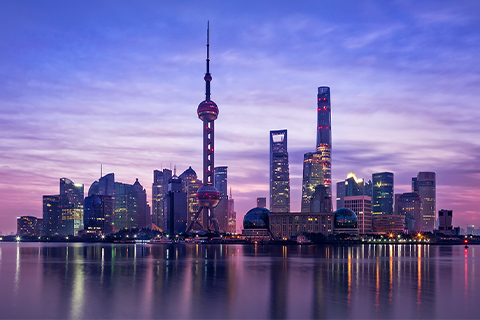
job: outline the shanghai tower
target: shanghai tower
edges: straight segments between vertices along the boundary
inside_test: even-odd
[[[317,123],[317,137],[316,146],[317,152],[321,153],[321,162],[323,174],[323,183],[327,189],[328,194],[331,195],[331,124],[331,114],[330,91],[330,87],[318,87],[317,102],[317,110],[318,114]]]
[[[219,193],[214,184],[214,122],[217,118],[219,110],[215,102],[210,100],[210,84],[212,77],[209,71],[209,27],[207,27],[207,48],[206,71],[204,78],[206,85],[206,99],[200,103],[197,109],[198,118],[203,122],[203,186],[198,189],[197,193],[197,197],[199,205],[199,209],[190,223],[186,231],[189,232],[197,224],[201,229],[210,231],[212,225],[217,233],[219,231],[218,222],[214,214],[214,207],[219,203]],[[201,226],[198,220],[199,213],[203,211],[203,220],[204,226]]]

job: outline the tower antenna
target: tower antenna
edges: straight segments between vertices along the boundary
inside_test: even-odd
[[[206,45],[207,49],[206,68],[206,73],[204,79],[206,82],[206,101],[210,101],[210,94],[211,96],[210,89],[210,83],[212,79],[212,77],[209,71],[209,64],[210,60],[209,55],[209,20],[207,23],[207,43]]]
[[[103,175],[103,164],[101,164],[101,174],[100,179]]]

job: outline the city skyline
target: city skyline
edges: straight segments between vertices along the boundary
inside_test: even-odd
[[[198,76],[204,73],[205,22],[211,21],[211,58],[215,63],[212,97],[222,108],[216,126],[216,166],[228,166],[228,182],[234,193],[238,225],[248,210],[254,207],[256,197],[269,197],[269,157],[268,132],[277,128],[288,129],[291,211],[301,211],[303,154],[314,151],[317,115],[316,90],[323,85],[332,89],[332,182],[333,186],[351,171],[367,179],[374,173],[387,171],[395,174],[394,194],[411,192],[411,177],[420,172],[436,172],[436,211],[443,209],[454,210],[453,225],[480,224],[478,194],[480,174],[475,165],[480,156],[479,131],[476,124],[480,111],[476,106],[480,77],[475,55],[480,49],[478,13],[480,3],[473,1],[436,3],[407,1],[388,3],[377,1],[344,4],[307,2],[300,4],[279,1],[275,6],[253,2],[248,4],[212,2],[208,9],[194,2],[189,5],[144,2],[141,7],[127,2],[97,3],[68,4],[54,1],[48,6],[33,2],[5,2],[0,3],[0,80],[0,232],[14,232],[18,216],[42,217],[42,195],[58,194],[58,179],[64,177],[88,186],[100,177],[100,164],[105,172],[114,172],[119,181],[140,181],[147,189],[148,200],[151,206],[152,171],[176,166],[182,171],[191,166],[199,173],[202,167],[201,134],[195,109],[205,89]]]

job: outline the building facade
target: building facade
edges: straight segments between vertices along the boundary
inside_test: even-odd
[[[84,200],[84,232],[89,233],[93,233],[99,235],[104,235],[109,234],[113,232],[114,223],[113,219],[114,209],[114,197],[107,195],[89,195]]]
[[[61,234],[62,218],[62,206],[61,199],[60,195],[43,195],[43,217],[44,229],[43,233],[47,236],[55,236]]]
[[[409,233],[419,232],[423,231],[423,209],[422,211],[423,203],[423,199],[418,193],[414,192],[404,193],[396,196],[395,213],[404,217],[405,221],[405,231]]]
[[[358,226],[358,230],[360,234],[366,234],[372,232],[372,202],[370,197],[365,195],[361,195],[357,196],[349,196],[344,198],[345,207],[353,211],[357,216]]]
[[[303,169],[302,192],[302,197],[301,212],[310,212],[310,204],[312,195],[315,191],[315,187],[319,185],[324,185],[324,179],[323,152],[310,152],[304,154]],[[326,187],[327,191],[330,195],[332,193],[328,191],[328,187]]]
[[[150,216],[149,207],[147,203],[146,192],[136,178],[136,182],[132,185],[118,182],[115,182],[114,226],[114,233],[124,229],[130,229],[135,228],[139,229],[144,228],[148,228],[151,223]]]
[[[372,215],[384,214],[388,214],[390,215],[394,214],[394,174],[390,172],[382,172],[380,173],[374,173],[372,176]]]
[[[228,228],[228,192],[227,175],[227,171],[228,167],[224,166],[219,167],[214,167],[214,178],[215,186],[219,193],[219,202],[214,210],[219,225],[219,229],[226,232]]]
[[[396,234],[404,232],[405,216],[401,215],[376,215],[373,219],[373,231],[377,233],[387,234],[391,233]]]
[[[267,207],[266,202],[266,197],[257,197],[257,207],[264,208],[266,208]]]
[[[164,211],[163,213],[164,205],[164,199],[168,191],[168,182],[172,176],[172,171],[168,169],[163,169],[162,171],[158,170],[154,170],[153,182],[152,187],[152,223],[159,228],[163,229],[164,221]]]
[[[321,185],[317,185],[315,188],[315,192],[312,194],[310,202],[310,211],[308,212],[318,212],[316,213],[323,212],[327,213],[333,211],[332,207],[332,203],[331,196],[328,192],[328,189],[322,183]]]
[[[443,209],[438,212],[439,220],[439,224],[438,231],[442,233],[448,234],[452,234],[453,232],[453,227],[452,223],[453,215],[453,211],[451,210],[445,210]]]
[[[186,231],[187,225],[187,195],[182,189],[182,182],[179,178],[174,175],[170,180],[168,186],[168,192],[166,196],[165,206],[164,211],[166,214],[165,219],[164,231],[172,236]]]
[[[412,186],[413,192],[417,192],[423,199],[422,215],[423,219],[422,226],[422,231],[427,232],[431,232],[435,229],[436,207],[436,176],[435,172],[419,172],[416,177],[412,178]]]
[[[297,212],[288,213],[272,212],[269,215],[269,220],[270,230],[274,238],[281,239],[288,239],[306,233],[320,233],[326,236],[333,234],[334,230],[333,225],[334,214],[332,212],[328,213]]]
[[[287,146],[287,130],[276,130],[274,131],[270,131],[270,211],[275,212],[290,212],[290,192],[289,169]]]
[[[237,223],[236,222],[236,212],[234,206],[234,201],[231,188],[230,189],[230,195],[228,201],[228,225],[227,232],[231,233],[235,233],[237,232],[236,227]]]
[[[66,236],[71,235],[78,235],[78,231],[83,229],[83,213],[84,191],[84,184],[77,184],[67,178],[60,178],[60,193],[62,212],[62,217],[61,234]]]
[[[22,216],[17,218],[17,232],[16,234],[20,236],[40,236],[43,234],[41,234],[43,226],[42,220],[32,216]]]
[[[337,210],[345,207],[344,197],[357,196],[365,195],[364,190],[364,178],[357,178],[354,172],[350,172],[345,180],[337,183],[337,196],[336,200],[337,204]]]

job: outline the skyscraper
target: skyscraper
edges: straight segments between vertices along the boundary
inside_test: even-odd
[[[227,174],[227,169],[226,165],[221,167],[214,167],[214,176],[215,186],[219,192],[219,202],[215,208],[215,215],[218,220],[220,230],[227,231],[228,225],[228,197]]]
[[[270,211],[275,212],[290,212],[290,201],[289,168],[287,146],[287,130],[275,130],[270,132]]]
[[[163,219],[164,215],[163,211],[164,207],[164,199],[168,191],[168,182],[172,176],[172,171],[168,169],[163,169],[162,171],[158,170],[154,170],[154,175],[152,187],[152,223],[163,230],[164,223]]]
[[[317,102],[317,111],[318,115],[317,120],[317,139],[316,146],[317,152],[321,153],[323,176],[323,183],[327,188],[329,194],[331,195],[331,143],[332,145],[331,136],[331,112],[330,89],[329,87],[324,86],[322,87],[318,87]]]
[[[405,230],[408,232],[421,232],[423,227],[423,219],[422,215],[423,199],[419,194],[415,192],[410,193],[396,194],[395,212],[397,216],[398,215],[403,216],[405,221]]]
[[[372,215],[384,214],[388,214],[390,215],[394,214],[394,174],[390,172],[382,172],[380,173],[374,173],[372,176]]]
[[[84,200],[84,230],[89,233],[102,234],[108,234],[113,232],[113,220],[114,204],[114,200],[112,196],[104,195],[89,195]]]
[[[302,199],[301,212],[310,212],[310,206],[311,198],[315,191],[315,188],[319,185],[324,185],[324,172],[323,163],[322,152],[310,152],[304,154],[303,170]],[[326,187],[327,193],[332,194],[328,187]]]
[[[83,230],[83,213],[84,191],[84,184],[76,184],[67,178],[60,178],[60,194],[62,211],[61,234],[64,235],[77,235],[79,230]]]
[[[213,210],[219,201],[219,191],[215,188],[213,179],[214,173],[214,121],[217,119],[219,111],[218,107],[214,102],[210,100],[210,84],[212,77],[209,71],[209,25],[207,28],[207,48],[206,71],[204,78],[206,85],[206,99],[200,103],[197,109],[198,118],[203,122],[203,186],[198,189],[197,196],[200,208],[195,215],[193,220],[190,222],[186,232],[188,232],[198,223],[197,218],[201,211],[203,211],[203,229],[211,230],[211,225],[217,233],[219,230],[218,223]]]
[[[187,195],[187,221],[188,221],[187,225],[193,220],[195,215],[199,209],[199,204],[197,196],[197,192],[199,188],[204,184],[197,176],[196,172],[190,167],[183,172],[179,177],[182,182],[183,190]],[[200,225],[203,225],[203,216],[199,215],[198,220]]]
[[[236,213],[234,207],[234,201],[231,188],[230,189],[230,195],[228,199],[228,225],[227,232],[234,233],[236,233]]]
[[[164,212],[166,213],[165,217],[165,221],[164,230],[170,235],[178,234],[185,231],[187,227],[187,194],[183,191],[181,178],[180,180],[175,174],[169,181],[168,186],[168,192],[165,198],[166,200],[164,204],[165,205]]]
[[[145,190],[136,178],[136,182],[132,185],[116,182],[115,183],[115,202],[114,225],[114,232],[124,229],[139,228],[139,229],[148,227],[150,222],[149,219],[149,212],[146,199],[146,194]]]
[[[337,210],[341,208],[346,207],[345,202],[345,198],[355,196],[361,196],[365,195],[364,182],[364,178],[357,178],[354,172],[350,172],[347,176],[346,180],[337,183],[337,196],[336,198]],[[371,197],[368,198],[371,199]]]
[[[432,232],[435,228],[436,202],[436,176],[435,172],[419,172],[416,177],[412,178],[412,186],[413,192],[417,192],[423,199],[423,206],[422,210],[423,214],[422,231],[428,232]]]
[[[43,195],[43,217],[44,229],[43,233],[47,236],[53,236],[61,234],[62,216],[62,210],[61,199],[60,195]]]

